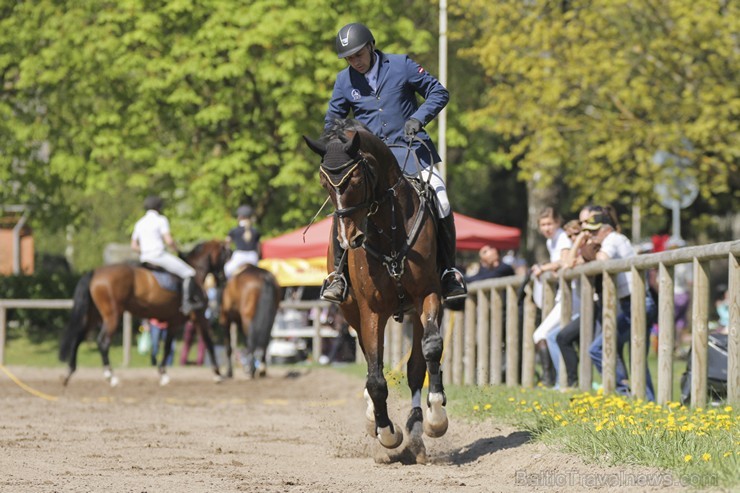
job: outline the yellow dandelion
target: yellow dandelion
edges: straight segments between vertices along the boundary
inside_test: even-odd
[[[602,431],[603,430],[603,426],[602,425],[598,425],[595,427],[595,431],[598,432]]]
[[[561,426],[565,426],[569,423],[565,420],[564,419],[561,423]]]
[[[477,412],[478,410],[479,412],[479,407],[478,405],[474,405],[473,408],[473,410]]]
[[[522,400],[518,403],[521,405],[526,405],[527,401],[526,400]]]
[[[508,400],[510,402],[514,402],[516,399],[513,397],[509,397]]]
[[[490,410],[492,407],[492,405],[490,404],[485,404],[484,409],[485,410]]]
[[[733,409],[731,405],[730,407],[729,405],[723,408],[724,411],[730,413],[728,412],[732,412]]]
[[[732,455],[733,452],[732,451],[728,451],[723,454],[723,458],[726,458]]]
[[[687,463],[691,461],[693,457],[689,454],[688,454],[684,456],[684,462],[688,462]]]
[[[707,462],[711,460],[711,454],[707,453],[704,453],[702,456],[702,460],[706,462]]]

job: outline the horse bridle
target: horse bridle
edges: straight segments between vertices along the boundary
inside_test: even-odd
[[[322,163],[320,170],[339,196],[341,186],[351,177],[355,169],[359,166],[363,174],[364,194],[363,201],[356,205],[340,209],[335,210],[334,215],[339,218],[343,218],[352,215],[357,211],[366,208],[369,210],[368,216],[372,214],[377,210],[379,203],[373,199],[372,189],[374,186],[374,173],[369,165],[366,156],[360,151],[357,156],[331,170],[333,172],[343,172],[341,178],[337,181],[333,180],[331,175]]]

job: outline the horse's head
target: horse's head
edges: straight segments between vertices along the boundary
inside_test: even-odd
[[[231,254],[229,247],[224,241],[215,240],[211,240],[199,244],[188,254],[186,255],[185,259],[190,265],[194,267],[199,274],[204,277],[209,273],[214,275],[218,283],[223,285],[225,280],[223,269]]]
[[[304,137],[309,147],[322,157],[320,176],[322,186],[326,189],[335,208],[340,245],[344,248],[356,248],[362,245],[367,224],[367,216],[377,211],[377,161],[371,153],[361,150],[362,135],[360,131],[355,131],[350,138],[339,136],[332,138],[327,142]]]

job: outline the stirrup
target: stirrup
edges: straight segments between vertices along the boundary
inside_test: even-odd
[[[346,278],[343,273],[339,273],[335,271],[330,273],[327,277],[323,282],[319,295],[321,300],[327,301],[333,303],[341,303],[346,300],[347,296],[348,288],[348,283]],[[330,299],[324,297],[324,293],[327,288],[336,281],[341,281],[344,285],[341,295],[341,299]]]
[[[444,297],[444,301],[451,300],[461,299],[467,297],[467,286],[464,277],[460,271],[456,267],[451,267],[442,272],[441,279],[442,281],[447,275],[452,274],[459,283],[462,288],[462,292],[454,295]]]

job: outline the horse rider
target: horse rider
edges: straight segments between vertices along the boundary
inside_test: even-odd
[[[144,216],[136,222],[131,239],[131,247],[139,253],[140,262],[158,266],[183,279],[181,312],[186,315],[195,309],[202,308],[203,302],[199,287],[193,278],[196,273],[195,269],[178,257],[166,251],[166,245],[176,252],[178,249],[170,230],[169,220],[161,213],[164,204],[160,197],[152,195],[147,197],[144,202],[146,212]]]
[[[406,175],[415,175],[421,169],[421,179],[430,182],[435,193],[439,222],[437,242],[442,253],[442,295],[446,300],[465,296],[467,291],[462,275],[455,267],[456,239],[454,220],[444,181],[433,165],[441,161],[432,140],[423,129],[447,104],[449,97],[447,89],[421,66],[406,55],[386,54],[375,48],[375,38],[366,26],[360,23],[350,23],[340,29],[335,40],[338,58],[347,60],[348,67],[338,73],[325,118],[325,128],[331,126],[334,120],[346,118],[352,110],[354,118],[362,123],[389,146],[407,141],[417,157],[409,156],[407,145],[390,147]],[[335,217],[332,233],[335,271],[323,282],[322,299],[340,304],[346,297],[346,280],[341,272],[337,272],[344,252],[338,242]],[[417,93],[425,99],[420,106],[417,100]]]
[[[248,205],[242,205],[237,208],[237,217],[238,225],[230,230],[226,238],[227,244],[235,246],[231,258],[224,264],[224,272],[227,279],[231,278],[241,267],[248,264],[257,265],[260,257],[260,233],[253,225],[253,220],[254,212],[252,207]]]

